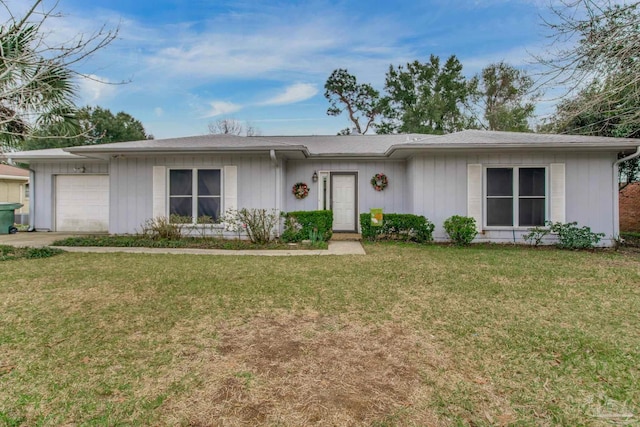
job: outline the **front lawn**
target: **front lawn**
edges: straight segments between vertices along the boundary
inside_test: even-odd
[[[174,255],[65,253],[52,258],[17,260],[0,264],[0,425],[194,425],[267,425],[272,426],[323,425],[401,426],[410,425],[630,425],[640,423],[640,257],[636,254],[608,252],[581,252],[491,246],[464,248],[391,244],[366,244],[367,256],[229,257]]]

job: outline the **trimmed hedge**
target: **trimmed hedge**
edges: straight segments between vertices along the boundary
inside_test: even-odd
[[[310,239],[311,233],[315,230],[322,239],[322,241],[327,241],[332,237],[333,217],[333,212],[328,210],[318,210],[316,211],[296,211],[281,214],[285,219],[285,228],[281,238],[283,242],[298,242],[304,240]]]
[[[423,216],[408,214],[403,214],[387,213],[383,214],[383,225],[377,227],[371,226],[371,215],[363,212],[360,216],[361,234],[364,239],[371,240],[381,239],[386,240],[395,240],[412,241],[420,243],[427,243],[433,241],[433,231],[436,226]]]

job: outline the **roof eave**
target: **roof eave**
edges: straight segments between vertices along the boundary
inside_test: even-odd
[[[29,177],[28,176],[8,175],[1,175],[0,173],[0,179],[3,180],[25,181],[29,181]]]
[[[536,151],[551,150],[566,150],[571,149],[603,151],[609,151],[614,152],[635,149],[640,145],[640,143],[610,144],[573,142],[575,143],[476,143],[454,144],[419,144],[415,143],[409,144],[399,144],[391,146],[385,153],[385,155],[391,157],[395,152],[416,150],[425,151],[443,151],[452,150],[456,151],[463,150],[483,151],[488,150],[516,150],[527,149]]]
[[[81,161],[87,158],[79,156],[75,156],[47,155],[19,155],[15,156],[8,154],[3,158],[9,159],[13,161],[18,161],[21,163],[28,163],[34,160],[79,160]]]
[[[384,153],[313,153],[306,157],[313,158],[332,159],[377,159],[389,157]]]
[[[217,147],[176,147],[160,148],[130,147],[125,147],[117,149],[97,146],[85,147],[72,147],[64,148],[63,150],[72,154],[85,155],[102,153],[115,155],[120,154],[171,154],[188,152],[189,153],[209,153],[232,152],[254,153],[257,152],[268,152],[272,150],[279,151],[307,151],[306,147],[301,145],[281,146],[274,146],[264,145],[266,146],[238,147],[231,146]]]

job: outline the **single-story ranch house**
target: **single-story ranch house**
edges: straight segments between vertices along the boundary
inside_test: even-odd
[[[474,216],[480,230],[476,241],[522,242],[522,235],[532,226],[543,225],[545,221],[577,222],[605,235],[603,244],[610,245],[619,232],[617,176],[620,152],[627,156],[640,155],[640,140],[596,137],[468,130],[443,136],[411,134],[404,135],[243,137],[228,135],[213,135],[117,143],[12,153],[4,155],[16,162],[29,163],[31,171],[31,226],[39,231],[135,233],[147,219],[174,214],[190,216],[195,224],[200,216],[218,217],[228,209],[261,208],[289,211],[331,209],[334,215],[334,232],[355,232],[359,230],[359,215],[377,207],[388,213],[411,213],[425,216],[436,225],[435,239],[447,239],[441,224],[451,215]],[[372,185],[371,180],[375,174],[385,174],[388,184],[381,192]],[[295,197],[291,190],[299,182],[309,186],[308,196],[301,199]]]

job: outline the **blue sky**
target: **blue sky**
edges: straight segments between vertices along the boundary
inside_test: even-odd
[[[228,117],[250,122],[265,135],[333,134],[350,124],[345,117],[328,117],[323,87],[327,77],[335,68],[346,68],[361,80],[382,89],[385,73],[390,64],[397,65],[415,60],[426,61],[431,53],[444,58],[454,54],[461,60],[466,76],[473,76],[489,63],[502,60],[533,72],[530,53],[540,53],[548,42],[539,16],[548,14],[548,2],[543,0],[427,0],[401,1],[353,0],[341,1],[307,0],[295,1],[273,0],[208,1],[202,0],[60,0],[57,10],[64,16],[51,20],[49,25],[52,36],[60,40],[70,39],[73,34],[94,32],[103,25],[110,27],[119,26],[118,39],[78,66],[79,71],[109,82],[130,82],[122,85],[104,85],[88,80],[81,82],[79,105],[98,105],[116,111],[125,111],[142,121],[148,132],[159,138],[205,134],[209,122]],[[25,0],[9,0],[9,7],[17,7]]]

